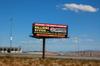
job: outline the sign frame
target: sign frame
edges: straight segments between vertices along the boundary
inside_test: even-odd
[[[32,36],[36,38],[68,38],[68,25],[59,24],[55,24],[41,23],[33,23],[32,26]],[[36,29],[40,29],[41,30],[37,31],[41,33],[36,33]],[[46,31],[47,29],[48,33],[43,33],[41,32]],[[37,27],[38,26],[40,27]],[[50,31],[50,29],[51,29],[51,30]],[[53,29],[55,30],[52,30]],[[51,31],[52,31],[52,32],[51,33]],[[53,31],[54,31],[54,32],[53,33]],[[64,31],[64,32],[63,33],[63,31]]]

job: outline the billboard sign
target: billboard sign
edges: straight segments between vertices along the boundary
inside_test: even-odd
[[[67,38],[68,36],[68,25],[57,24],[53,24],[39,23],[33,23],[32,26],[32,31],[33,37],[40,38],[44,38],[42,37],[47,38]]]

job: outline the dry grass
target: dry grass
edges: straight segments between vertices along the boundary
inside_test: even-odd
[[[68,59],[60,59],[48,58],[44,59],[44,60],[40,58],[36,58],[22,57],[12,57],[6,56],[8,57],[0,57],[0,66],[100,66],[100,61],[98,60],[82,60]]]

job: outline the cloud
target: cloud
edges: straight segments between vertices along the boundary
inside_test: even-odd
[[[48,43],[53,44],[65,44],[67,41],[68,40],[63,38],[61,39],[48,39]]]
[[[83,36],[76,36],[78,37],[74,36],[76,37],[72,37],[72,39],[71,39],[73,43],[88,43],[93,42],[94,44],[95,40],[95,39],[91,37],[86,36],[82,37]]]
[[[73,37],[72,40],[72,42],[77,43],[81,40],[80,39],[79,37]]]
[[[97,12],[98,10],[98,8],[96,8],[90,5],[86,5],[73,3],[67,4],[68,3],[64,4],[63,5],[62,9],[65,10],[69,10],[77,12],[81,11],[90,12]]]
[[[94,42],[95,40],[91,38],[86,38],[85,41],[90,42]]]

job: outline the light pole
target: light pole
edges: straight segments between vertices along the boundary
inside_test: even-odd
[[[75,47],[78,49],[75,51],[78,51],[78,56],[79,54],[79,44],[78,46],[79,41],[79,37],[74,37]]]
[[[10,18],[10,49],[12,46],[12,42],[13,38],[12,31],[13,22],[13,18]]]

